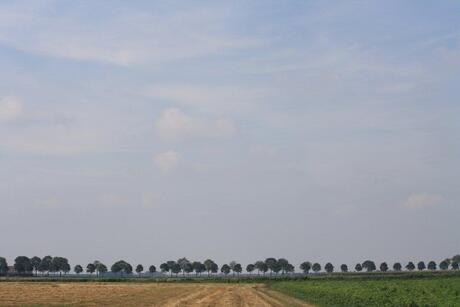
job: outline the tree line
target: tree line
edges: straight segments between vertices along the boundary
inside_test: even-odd
[[[238,275],[243,272],[243,268],[241,264],[233,261],[220,267],[211,259],[207,259],[203,262],[195,261],[190,261],[186,258],[181,258],[176,261],[171,260],[161,264],[159,268],[161,273],[178,276],[180,273],[184,276],[192,274],[196,276],[200,276],[205,273],[209,276],[220,273],[226,276],[230,274],[234,275]],[[19,256],[15,258],[13,268],[15,273],[20,274],[51,275],[62,274],[66,275],[71,271],[71,267],[67,258],[59,257],[46,256],[42,258],[35,256],[31,258],[24,256]],[[245,271],[249,274],[254,274],[257,270],[257,275],[266,275],[267,271],[271,275],[282,275],[294,273],[295,267],[285,259],[268,258],[247,265]],[[456,255],[451,258],[447,258],[438,264],[434,260],[427,263],[420,261],[415,264],[414,262],[409,262],[404,266],[399,262],[393,263],[392,270],[398,272],[403,270],[412,271],[417,270],[421,271],[426,270],[458,270],[460,262],[460,255]],[[87,264],[85,268],[78,264],[74,266],[73,270],[78,275],[84,272],[89,274],[98,276],[109,272],[108,267],[100,261],[95,261]],[[354,272],[360,272],[364,271],[371,272],[377,271],[386,272],[391,270],[389,266],[386,262],[381,262],[378,269],[374,261],[367,260],[362,263],[357,263],[354,267]],[[119,260],[110,267],[110,272],[122,275],[126,275],[133,274],[133,267],[127,262],[123,260]],[[305,275],[311,272],[318,273],[323,269],[321,264],[305,261],[298,266]],[[344,273],[351,271],[347,265],[343,264],[336,270],[333,264],[329,262],[324,265],[324,271],[330,273],[337,271]],[[0,257],[0,274],[5,275],[12,271],[8,265],[5,257]],[[135,268],[135,272],[140,275],[145,272],[143,264],[138,264]],[[153,275],[158,272],[154,264],[148,267],[148,273]]]

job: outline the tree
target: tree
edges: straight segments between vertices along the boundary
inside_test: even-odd
[[[357,265],[356,263],[355,270],[355,271],[359,272],[363,271],[361,270],[363,269],[361,264],[359,262]]]
[[[272,275],[272,273],[276,268],[277,264],[277,260],[274,258],[267,258],[265,261],[265,263],[270,271],[270,275]]]
[[[86,272],[91,274],[92,275],[96,270],[96,265],[95,267],[94,263],[89,263],[86,268]]]
[[[260,272],[262,272],[264,276],[265,274],[268,270],[268,267],[264,261],[257,261],[255,264],[255,266],[258,271],[258,275],[260,275]]]
[[[195,261],[195,262],[192,263],[193,271],[195,271],[196,276],[197,276],[203,272],[207,270],[206,269],[205,265],[200,262]]]
[[[192,263],[188,262],[190,263],[186,263],[183,270],[186,274],[187,272],[187,275],[191,273],[192,271],[193,273],[193,267]],[[209,273],[208,274],[209,276]]]
[[[98,268],[99,274],[103,274],[107,273],[108,270],[107,266],[101,263]]]
[[[59,266],[58,259],[55,257],[54,256],[51,260],[50,266],[49,268],[49,272],[51,273],[55,273],[59,271]]]
[[[38,271],[41,260],[39,257],[35,256],[30,259],[30,260],[32,267],[35,273],[36,276],[38,273]]]
[[[221,272],[226,275],[228,275],[230,273],[231,269],[229,265],[225,264],[221,267]]]
[[[149,272],[152,276],[156,271],[156,267],[153,265],[152,264],[149,268]]]
[[[167,263],[162,263],[160,266],[160,268],[161,272],[166,273],[168,273],[170,271],[169,267]]]
[[[318,263],[314,263],[312,267],[312,270],[316,273],[320,271],[321,271],[321,265]]]
[[[177,276],[181,271],[181,267],[177,262],[173,264],[171,268],[171,274],[174,274],[172,273],[176,274],[176,278]]]
[[[419,261],[421,262],[418,262],[417,267],[419,271],[424,271],[422,270],[426,269],[426,266],[424,262],[423,261]]]
[[[67,259],[63,257],[53,257],[51,261],[51,264],[49,270],[51,272],[59,272],[60,276],[61,275],[63,271],[65,274],[69,272],[71,269]]]
[[[246,270],[249,274],[253,274],[252,273],[255,269],[255,265],[253,264],[249,264],[246,266]]]
[[[101,263],[100,261],[96,260],[93,262],[96,274],[96,276],[99,276],[99,267]]]
[[[132,266],[127,262],[123,260],[120,260],[116,262],[111,266],[111,271],[114,273],[121,273],[122,276],[124,274],[122,273],[131,274],[132,272]],[[93,265],[94,267],[94,264]]]
[[[436,262],[432,261],[430,261],[427,266],[428,269],[431,270],[436,270],[437,268]]]
[[[8,265],[6,259],[4,257],[0,257],[0,274],[6,274],[8,271]]]
[[[362,267],[366,269],[368,273],[369,272],[372,272],[376,270],[376,266],[374,262],[370,260],[367,260],[363,262]]]
[[[77,275],[83,272],[83,269],[81,265],[77,265],[74,267],[74,271]]]
[[[334,266],[329,262],[325,265],[325,269],[327,273],[332,273],[334,270]]]
[[[459,262],[453,261],[452,261],[451,265],[453,270],[458,270],[459,268]]]
[[[99,261],[96,261],[92,264],[94,264],[96,273],[97,273],[97,276],[99,276],[99,274],[102,274],[107,272],[107,268],[103,263]]]
[[[189,267],[190,262],[187,258],[183,257],[185,258],[181,258],[177,260],[177,265],[178,263],[182,271],[182,272],[184,276],[186,272],[186,268]]]
[[[33,269],[32,265],[29,258],[25,256],[17,256],[15,260],[14,267],[17,272],[21,274],[27,273],[32,271]]]
[[[415,266],[413,262],[409,262],[406,266],[406,269],[410,271],[413,271],[415,268]]]
[[[217,264],[212,260],[211,259],[207,259],[204,261],[204,265],[208,275],[209,277],[210,273],[214,273],[217,272],[218,268]]]
[[[289,263],[286,268],[286,273],[293,273],[295,271],[295,267],[291,264]]]
[[[380,271],[383,272],[387,272],[388,270],[388,266],[386,262],[384,262],[380,264]]]
[[[180,271],[181,269],[179,264],[175,261],[168,261],[166,262],[169,269],[170,275],[171,277],[173,273],[177,275]]]
[[[128,263],[125,264],[125,268],[124,270],[126,274],[131,274],[133,270],[132,266]]]
[[[144,269],[142,265],[140,264],[139,263],[136,267],[136,274],[137,272],[140,278],[142,272],[143,272]]]
[[[237,263],[232,270],[233,270],[234,274],[235,272],[239,275],[242,271],[242,265],[238,263]]]
[[[301,263],[300,268],[303,272],[304,274],[308,274],[312,267],[312,264],[308,261],[304,261],[306,262]]]
[[[63,273],[64,272],[65,275],[71,271],[71,267],[69,263],[68,262],[67,260],[66,262],[63,262],[62,265],[61,269]]]
[[[234,269],[237,264],[237,262],[235,261],[231,261],[229,264],[229,266],[231,269],[233,273],[233,275],[235,274],[235,270]]]
[[[215,263],[213,263],[211,267],[211,273],[217,273],[219,268],[217,264]]]
[[[441,262],[440,262],[439,266],[441,270],[447,270],[449,266],[449,263],[445,260]]]
[[[288,262],[289,261],[283,258],[279,258],[277,262],[279,267],[281,270],[282,274],[284,274],[288,272],[288,267],[289,269],[290,263]]]
[[[401,263],[397,262],[398,263],[394,263],[393,268],[394,271],[399,271],[397,272],[401,271],[402,267]]]
[[[50,256],[46,256],[44,257],[43,257],[40,263],[38,270],[43,274],[45,272],[49,272],[51,268],[51,263],[53,258]]]
[[[348,272],[348,266],[346,264],[342,264],[341,267],[340,266],[342,272],[344,273]]]
[[[277,276],[278,274],[282,269],[281,266],[279,262],[276,262],[273,267],[273,271]]]
[[[442,261],[440,262],[444,262],[447,263],[448,266],[450,266],[452,262],[453,261],[449,258],[446,258]]]
[[[451,260],[452,264],[454,262],[460,263],[460,255],[456,255],[452,257]]]

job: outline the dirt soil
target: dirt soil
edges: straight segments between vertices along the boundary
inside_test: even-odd
[[[167,307],[180,306],[312,306],[303,302],[270,289],[262,284],[187,284],[178,283],[172,284],[158,283],[60,283],[52,282],[48,283],[42,282],[0,282],[0,306],[45,306],[53,305],[66,306],[70,305],[83,306],[163,306]]]

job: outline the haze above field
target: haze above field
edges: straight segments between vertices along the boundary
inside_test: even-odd
[[[352,264],[369,258],[377,261],[438,260],[459,253],[457,231],[460,197],[460,107],[458,89],[460,82],[460,3],[453,1],[261,1],[98,1],[0,1],[0,232],[2,236],[0,254],[12,262],[16,255],[43,256],[48,254],[68,257],[72,264],[83,264],[98,259],[108,264],[119,259],[150,265],[185,256],[192,260],[214,259],[218,264],[236,259],[244,264],[266,257],[284,257],[297,264],[304,260]]]

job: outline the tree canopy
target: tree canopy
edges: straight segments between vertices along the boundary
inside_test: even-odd
[[[119,273],[124,274],[122,273],[131,274],[132,272],[132,266],[127,262],[123,260],[120,260],[116,262],[111,266],[111,271],[115,273]]]
[[[143,272],[144,268],[143,268],[142,264],[138,264],[136,267],[136,273],[140,274],[139,275]]]
[[[409,262],[406,266],[406,269],[410,271],[413,271],[415,268],[415,266],[413,262]]]
[[[300,268],[303,272],[303,273],[308,274],[312,267],[312,264],[308,261],[304,261],[306,262],[301,263]]]
[[[380,264],[380,271],[383,272],[387,272],[389,268],[388,267],[387,263],[385,262],[384,262]]]
[[[14,268],[18,273],[22,273],[31,272],[33,269],[33,267],[29,258],[25,256],[19,256],[15,258]]]
[[[424,262],[422,261],[421,261],[417,263],[417,269],[420,271],[422,271],[426,269],[426,266]]]
[[[321,265],[318,263],[314,263],[312,267],[312,270],[317,273],[317,272],[321,271]]]
[[[334,265],[333,267],[332,263],[329,262],[325,265],[325,269],[327,273],[332,273],[334,270]]]
[[[7,273],[8,269],[8,265],[6,259],[4,257],[0,257],[0,274],[4,274]]]
[[[221,272],[226,275],[228,275],[230,273],[231,269],[229,265],[228,264],[224,264],[221,268]]]
[[[76,265],[74,268],[74,272],[77,274],[79,274],[83,272],[83,269],[81,265]]]
[[[376,266],[374,262],[370,260],[367,260],[363,262],[362,267],[368,271],[366,272],[372,272],[376,270]]]

